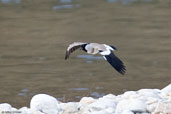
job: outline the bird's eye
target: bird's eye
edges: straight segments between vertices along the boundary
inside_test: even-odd
[[[99,50],[99,52],[103,52],[103,50]]]

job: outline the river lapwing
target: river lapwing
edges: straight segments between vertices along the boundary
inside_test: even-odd
[[[71,53],[78,49],[80,49],[88,53],[89,54],[96,55],[94,54],[99,54],[103,56],[105,60],[109,62],[113,68],[115,68],[118,72],[122,74],[122,75],[125,74],[126,69],[124,64],[123,63],[113,52],[114,51],[118,49],[116,47],[105,44],[93,43],[87,43],[79,42],[75,42],[71,44],[70,44],[67,49],[65,57],[65,60],[68,59]]]

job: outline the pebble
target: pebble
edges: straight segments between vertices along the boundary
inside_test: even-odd
[[[169,85],[162,89],[161,92],[162,93],[168,94],[171,93],[171,84],[169,84]]]
[[[20,112],[20,114],[136,114],[171,114],[171,84],[168,85],[168,86],[160,90],[158,89],[143,89],[136,91],[128,91],[120,95],[117,95],[109,94],[97,99],[90,97],[84,97],[78,102],[73,102],[63,103],[58,101],[55,97],[45,94],[38,94],[33,96],[30,102],[30,107],[23,107],[19,109],[13,108],[10,104],[6,103],[1,103],[0,106],[0,114],[4,113],[4,111],[11,113]]]
[[[98,111],[105,110],[109,108],[112,109],[110,108],[114,109],[110,112],[114,112],[114,111],[116,107],[116,103],[113,99],[109,99],[104,97],[103,98],[99,98],[99,100],[98,100],[93,103],[89,105],[89,109],[92,111]]]
[[[121,100],[117,105],[116,109],[116,113],[119,113],[117,114],[122,113],[123,113],[123,111],[127,110],[125,111],[139,112],[146,112],[146,105],[144,101],[137,99],[123,99],[125,100]]]
[[[60,110],[59,105],[57,99],[49,95],[45,94],[40,94],[33,96],[30,103],[30,109],[34,111],[39,111],[43,113],[50,114],[57,114]]]
[[[75,102],[70,102],[68,103],[61,103],[60,105],[62,110],[62,114],[67,114],[74,113],[78,112],[79,108],[79,103]]]
[[[80,104],[84,105],[88,105],[96,101],[94,98],[90,97],[84,97],[80,100]]]
[[[12,106],[10,104],[6,103],[2,103],[1,105],[0,103],[0,108],[1,112],[2,110],[7,111],[11,110]]]
[[[159,114],[160,113],[167,114],[171,114],[171,102],[167,102],[161,101],[160,103],[159,101],[154,111],[154,113]]]

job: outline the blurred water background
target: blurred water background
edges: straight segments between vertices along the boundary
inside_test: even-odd
[[[0,3],[0,102],[7,102],[13,105],[14,107],[29,106],[30,98],[34,95],[40,93],[44,93],[52,95],[63,102],[72,101],[78,101],[83,96],[89,96],[97,98],[109,93],[117,95],[129,90],[137,90],[143,88],[163,88],[171,82],[171,12],[171,0],[1,0]],[[104,60],[99,56],[90,56],[83,52],[79,51],[72,54],[69,60],[65,61],[64,57],[67,46],[74,41],[91,42],[105,43],[116,46],[119,50],[114,53],[122,59],[125,64],[128,72],[123,76],[118,73]]]

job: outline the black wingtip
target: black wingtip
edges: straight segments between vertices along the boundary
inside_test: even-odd
[[[123,75],[125,75],[126,71],[126,69],[124,65],[123,65],[122,69],[119,71],[118,72]]]
[[[116,69],[120,74],[125,75],[126,71],[126,69],[124,65],[123,64],[117,68]]]
[[[115,53],[110,52],[112,53],[110,55],[106,55],[105,57],[108,62],[110,63],[113,68],[117,70],[120,74],[124,75],[126,72],[126,68],[122,61],[117,57],[113,54]]]

